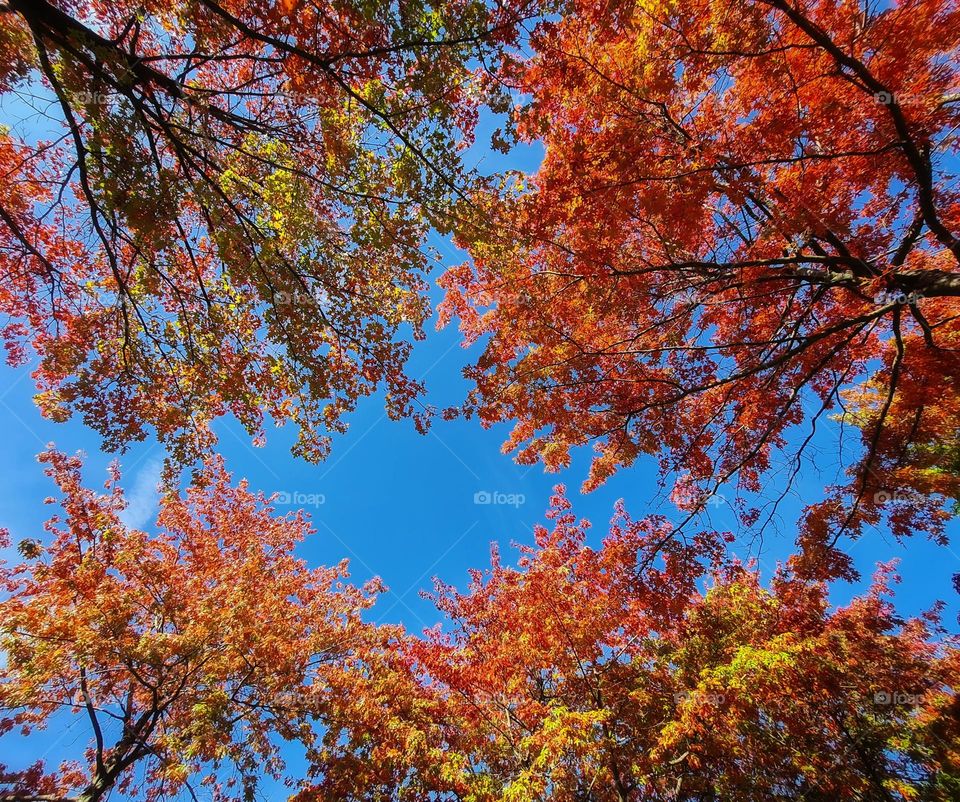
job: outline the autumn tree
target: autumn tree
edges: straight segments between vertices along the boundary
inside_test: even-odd
[[[371,719],[379,726],[367,749],[382,776],[393,776],[395,785],[382,787],[378,799],[423,799],[492,800],[734,802],[774,800],[954,800],[960,792],[960,703],[956,695],[960,652],[939,626],[937,611],[909,621],[896,616],[890,597],[892,567],[881,567],[870,590],[841,608],[831,607],[826,584],[800,579],[785,565],[764,585],[755,569],[722,556],[723,535],[704,532],[681,543],[663,518],[632,519],[620,507],[600,548],[587,546],[587,523],[576,520],[565,497],[555,498],[551,528],[538,527],[533,546],[523,548],[517,567],[505,566],[495,552],[490,570],[476,571],[465,593],[441,585],[437,600],[445,621],[424,639],[409,639],[405,648],[424,688],[419,695],[401,694],[390,718],[358,702],[356,739]],[[360,799],[342,785],[331,788],[322,778],[299,800]]]
[[[422,386],[403,371],[412,338],[420,338],[428,307],[423,295],[429,256],[423,246],[426,232],[466,183],[457,152],[468,143],[482,90],[471,75],[515,37],[524,6],[461,0],[433,2],[108,2],[12,0],[0,6],[0,92],[9,124],[0,133],[0,310],[7,318],[2,331],[12,362],[23,363],[36,351],[40,408],[54,420],[78,413],[115,449],[154,430],[179,461],[191,461],[210,447],[210,421],[230,412],[259,440],[265,417],[299,426],[297,452],[313,460],[325,455],[328,431],[338,431],[358,398],[383,388],[392,418],[412,414]]]
[[[2,569],[0,727],[4,740],[78,716],[89,724],[90,741],[83,760],[52,766],[0,767],[0,800],[8,802],[94,801],[113,789],[141,799],[194,795],[205,784],[215,799],[250,799],[267,776],[286,780],[297,802],[328,800],[659,800],[954,800],[960,786],[957,644],[941,628],[937,608],[916,619],[900,619],[891,603],[892,567],[882,565],[870,590],[841,608],[831,607],[826,584],[797,576],[787,564],[764,585],[755,569],[726,556],[724,533],[683,534],[662,516],[633,520],[620,505],[602,545],[587,546],[589,524],[577,520],[561,490],[516,567],[504,565],[495,551],[489,571],[475,571],[465,592],[441,584],[435,597],[444,621],[421,637],[361,621],[379,585],[360,590],[344,585],[344,567],[308,570],[292,552],[309,527],[301,514],[277,517],[262,497],[235,486],[215,460],[184,495],[165,492],[154,537],[122,524],[123,497],[114,474],[102,495],[82,488],[79,459],[48,451],[43,458],[60,487],[64,514],[49,521],[47,537],[20,541],[21,565]],[[298,745],[308,762],[307,776],[289,776],[284,741]]]
[[[960,368],[956,348],[960,287],[960,205],[955,181],[960,11],[953,0],[907,0],[885,4],[789,0],[608,3],[571,1],[562,17],[541,23],[530,39],[531,56],[506,60],[501,77],[530,99],[510,119],[520,141],[544,143],[545,156],[536,174],[491,180],[459,233],[473,260],[445,274],[444,320],[458,315],[467,342],[484,340],[483,354],[467,374],[476,383],[466,408],[488,424],[510,420],[516,424],[505,446],[524,464],[540,460],[552,470],[568,463],[571,448],[592,443],[598,452],[586,485],[590,489],[643,454],[658,455],[664,476],[679,475],[701,501],[729,481],[750,494],[779,471],[776,499],[789,493],[807,446],[832,415],[856,426],[863,447],[846,462],[851,478],[811,515],[803,537],[822,549],[891,510],[899,532],[925,529],[940,537],[947,513],[942,502],[959,494],[955,439]],[[766,521],[778,502],[763,510],[742,508],[744,522]],[[837,558],[832,571],[849,569]]]
[[[63,514],[50,520],[46,537],[21,540],[22,565],[0,568],[0,646],[5,658],[0,674],[0,732],[6,740],[42,728],[62,726],[74,716],[86,722],[89,741],[86,751],[58,767],[0,767],[0,800],[7,802],[97,801],[114,789],[128,798],[153,799],[193,795],[203,784],[213,799],[249,799],[266,780],[288,778],[280,745],[287,741],[308,749],[322,728],[325,711],[364,674],[364,654],[381,651],[395,633],[366,624],[360,619],[380,588],[376,580],[362,590],[345,584],[346,566],[310,569],[294,554],[295,545],[312,530],[301,513],[277,517],[263,498],[241,485],[234,487],[218,461],[209,462],[190,491],[164,494],[154,536],[126,527],[121,518],[125,503],[114,472],[103,495],[83,488],[80,460],[51,450],[41,457],[61,490]]]

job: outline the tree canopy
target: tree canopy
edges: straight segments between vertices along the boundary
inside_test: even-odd
[[[0,765],[0,802],[96,802],[112,797],[250,802],[286,793],[293,802],[833,802],[952,802],[960,797],[960,651],[940,603],[906,618],[895,608],[896,561],[881,561],[871,583],[838,604],[834,590],[857,577],[847,539],[879,525],[900,539],[922,532],[943,545],[960,497],[960,134],[960,6],[956,0],[504,0],[118,0],[1,0],[0,14],[0,242],[0,328],[10,367],[32,370],[39,412],[58,423],[78,416],[112,452],[153,437],[167,452],[156,522],[145,531],[130,522],[118,463],[100,491],[86,484],[82,459],[49,446],[40,456],[60,506],[41,532],[0,532],[0,548],[17,556],[0,564],[0,737],[30,745],[60,727],[76,727],[65,760]],[[471,356],[468,397],[446,414],[514,425],[503,448],[521,462],[561,471],[583,445],[595,449],[584,492],[651,456],[673,507],[653,513],[649,495],[618,503],[608,530],[597,540],[558,486],[546,518],[512,564],[497,549],[463,589],[435,579],[436,626],[418,633],[374,619],[382,580],[350,585],[347,561],[312,568],[297,553],[312,523],[229,473],[213,427],[231,417],[261,446],[269,423],[296,427],[295,456],[320,462],[362,398],[382,393],[388,415],[427,428],[435,409],[407,362],[433,311],[441,328],[456,319]],[[730,553],[740,535],[762,535],[823,445],[828,421],[841,424],[825,451],[840,478],[803,506],[793,553],[770,571]],[[484,173],[463,157],[495,125],[489,146],[509,158],[518,144],[543,148],[537,168]],[[452,238],[468,261],[443,265],[439,308],[430,303],[431,235]],[[734,531],[718,531],[699,514],[718,492],[733,487]]]
[[[24,772],[0,768],[3,802],[45,798],[96,802],[115,790],[127,797],[152,800],[190,792],[202,785],[216,798],[248,799],[266,778],[287,778],[279,745],[287,740],[308,748],[316,736],[315,724],[362,676],[363,655],[383,647],[392,631],[365,624],[361,617],[380,588],[375,581],[362,590],[346,585],[346,564],[309,570],[292,550],[312,530],[301,513],[277,517],[261,495],[232,484],[219,461],[206,465],[194,486],[181,496],[171,491],[164,496],[154,536],[125,526],[120,517],[126,503],[114,470],[102,494],[83,488],[80,460],[52,450],[41,457],[60,488],[62,513],[49,519],[50,542],[21,540],[22,565],[0,568],[3,667],[0,671],[0,733],[63,726],[70,713],[87,718],[90,745],[76,760],[51,770],[39,763]]]
[[[869,592],[836,610],[828,603],[826,583],[799,578],[787,564],[764,587],[756,569],[724,555],[724,534],[706,531],[681,544],[664,518],[631,519],[621,504],[600,549],[585,544],[589,523],[577,520],[561,487],[532,546],[524,547],[516,567],[504,565],[496,551],[488,571],[475,571],[465,593],[441,584],[434,598],[445,623],[419,637],[361,620],[380,587],[376,580],[362,590],[345,585],[346,566],[308,570],[291,550],[310,530],[301,514],[280,516],[242,484],[233,488],[220,464],[207,465],[197,488],[166,496],[152,538],[120,523],[124,500],[114,473],[103,495],[82,488],[78,459],[49,451],[43,458],[60,488],[64,513],[50,522],[53,543],[21,542],[25,563],[0,573],[8,599],[0,603],[7,664],[0,673],[0,731],[48,727],[68,713],[88,717],[89,745],[83,760],[16,771],[0,767],[1,802],[96,801],[115,789],[134,798],[163,799],[204,786],[215,799],[251,799],[266,777],[286,778],[297,800],[612,800],[953,800],[960,789],[960,705],[954,692],[960,663],[935,610],[911,621],[898,618],[891,602],[894,567],[882,565]],[[306,777],[289,776],[278,743],[298,743],[310,766]]]
[[[858,3],[707,0],[693,3],[574,3],[560,21],[543,23],[530,41],[532,56],[503,63],[503,79],[531,98],[514,116],[518,138],[545,144],[542,167],[528,179],[506,176],[478,196],[476,224],[459,230],[473,260],[445,274],[444,320],[456,315],[468,341],[485,340],[484,352],[469,374],[476,386],[468,406],[485,423],[516,422],[505,448],[554,470],[568,463],[571,447],[593,443],[598,452],[585,487],[592,488],[642,454],[658,455],[664,475],[679,476],[701,501],[727,482],[754,493],[777,467],[778,490],[788,493],[818,423],[835,413],[862,433],[863,451],[850,467],[850,482],[809,516],[807,539],[827,543],[877,518],[888,501],[899,533],[920,529],[941,535],[945,501],[958,497],[956,351],[960,255],[960,202],[955,181],[960,78],[955,57],[960,39],[960,13],[953,2]],[[752,525],[762,512],[747,505],[742,518]],[[789,436],[802,421],[807,426],[799,438]]]
[[[188,2],[54,3],[29,1],[8,3],[0,17],[5,56],[0,71],[0,91],[35,90],[45,97],[49,131],[4,129],[0,138],[0,268],[4,276],[0,308],[10,319],[2,330],[12,360],[21,363],[37,352],[38,404],[54,420],[79,412],[112,449],[155,433],[181,462],[192,462],[212,447],[211,420],[231,413],[259,440],[265,417],[299,426],[298,454],[317,461],[357,399],[383,387],[391,417],[412,415],[422,384],[403,373],[412,338],[419,338],[427,315],[424,238],[466,183],[457,154],[471,134],[482,92],[472,70],[514,39],[522,9],[464,0],[435,3],[292,3]]]

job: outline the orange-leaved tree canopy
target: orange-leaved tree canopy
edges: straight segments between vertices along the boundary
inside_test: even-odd
[[[0,736],[75,725],[86,734],[86,749],[58,767],[0,767],[0,801],[67,800],[95,802],[114,790],[132,798],[151,799],[194,795],[202,784],[213,799],[250,799],[265,782],[286,777],[285,760],[297,750],[280,749],[284,740],[310,749],[321,730],[327,712],[363,678],[368,654],[375,657],[397,633],[361,621],[380,587],[376,580],[362,590],[345,584],[346,565],[309,570],[293,549],[312,529],[300,513],[277,517],[262,496],[232,485],[219,460],[209,461],[185,495],[168,491],[162,499],[155,536],[123,524],[124,497],[113,474],[103,494],[83,488],[79,459],[49,450],[42,458],[60,489],[63,514],[50,519],[47,537],[20,541],[21,565],[0,567],[0,644],[5,660],[0,672]]]
[[[954,0],[908,0],[883,4],[802,0],[607,3],[572,0],[567,15],[540,25],[530,41],[532,56],[504,63],[503,78],[530,97],[513,117],[519,139],[544,142],[545,160],[528,180],[509,175],[476,198],[480,213],[460,230],[473,262],[447,272],[444,318],[459,316],[468,341],[490,336],[470,375],[477,383],[467,407],[487,422],[516,421],[506,447],[519,449],[519,460],[563,466],[571,448],[592,442],[599,451],[587,484],[591,488],[642,454],[660,455],[663,473],[677,472],[687,483],[685,496],[701,501],[727,480],[754,492],[773,468],[787,474],[776,490],[788,493],[805,446],[832,416],[841,416],[862,434],[860,453],[846,460],[851,482],[811,517],[805,536],[820,543],[879,517],[881,503],[889,503],[898,533],[922,526],[939,534],[946,514],[942,501],[958,495],[958,322],[960,287],[960,206],[955,174],[960,101],[956,55],[960,37],[960,13]],[[492,235],[491,216],[506,235]]]
[[[442,586],[437,601],[446,618],[443,627],[403,645],[423,690],[398,694],[395,705],[371,706],[371,695],[350,700],[347,743],[362,744],[369,759],[351,774],[381,778],[379,799],[546,800],[553,802],[726,801],[734,802],[867,800],[949,802],[960,794],[960,706],[956,694],[960,653],[938,624],[936,611],[911,621],[897,617],[890,598],[891,567],[881,567],[870,589],[841,608],[831,607],[826,584],[802,579],[783,566],[765,588],[754,569],[722,556],[721,535],[704,532],[680,544],[663,518],[631,519],[621,507],[599,549],[587,545],[588,526],[575,518],[565,497],[555,498],[551,528],[539,527],[515,568],[495,558],[489,571],[477,571],[465,592]],[[334,767],[315,758],[318,780],[299,800],[363,799]],[[374,721],[380,736],[363,738]]]
[[[460,190],[459,148],[469,141],[480,91],[470,77],[484,59],[513,39],[523,4],[489,5],[473,0],[390,3],[346,2],[94,2],[13,0],[0,8],[0,91],[7,123],[0,131],[0,308],[7,318],[1,331],[13,361],[26,361],[36,350],[39,403],[44,413],[58,420],[78,411],[115,449],[154,430],[181,462],[194,459],[211,445],[210,420],[231,412],[258,438],[264,416],[299,425],[298,453],[319,460],[356,399],[383,387],[391,416],[412,415],[421,384],[403,373],[412,337],[419,337],[427,308],[423,275],[430,259],[422,246],[430,222]]]
[[[83,488],[79,460],[51,451],[42,457],[61,488],[63,516],[50,520],[49,537],[20,541],[21,565],[0,568],[3,666],[0,672],[0,735],[86,722],[89,739],[85,754],[58,766],[0,767],[0,802],[95,802],[113,791],[148,800],[209,792],[215,800],[251,799],[267,778],[285,778],[298,801],[432,798],[484,802],[506,799],[609,800],[919,800],[950,802],[960,789],[958,650],[939,624],[937,609],[910,621],[897,616],[890,600],[891,569],[882,568],[870,590],[840,609],[829,605],[828,586],[781,567],[765,588],[754,569],[724,555],[723,533],[701,532],[681,542],[665,517],[631,519],[621,505],[600,548],[587,545],[588,523],[576,519],[562,491],[515,568],[495,558],[489,572],[475,571],[465,593],[442,585],[436,599],[446,622],[419,638],[361,620],[380,584],[360,590],[343,584],[344,567],[308,570],[292,551],[310,527],[300,515],[277,517],[260,496],[233,485],[217,460],[208,461],[193,490],[163,495],[155,537],[123,525],[123,496],[113,476],[102,495]],[[308,770],[298,777],[284,763],[300,748]]]

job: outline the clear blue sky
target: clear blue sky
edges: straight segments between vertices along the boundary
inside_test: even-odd
[[[590,449],[582,449],[562,474],[545,474],[540,466],[519,466],[499,450],[510,426],[483,430],[476,420],[436,421],[428,435],[418,435],[409,421],[395,423],[385,417],[380,396],[362,400],[346,434],[335,437],[331,457],[321,465],[310,465],[289,455],[294,436],[292,427],[271,431],[265,448],[253,448],[246,433],[234,422],[219,422],[220,444],[230,470],[263,491],[322,496],[325,503],[309,509],[318,532],[301,549],[311,563],[334,563],[350,557],[356,582],[379,574],[391,590],[373,611],[380,620],[402,623],[414,631],[436,622],[436,611],[417,592],[431,587],[432,576],[463,586],[467,568],[487,566],[491,541],[499,542],[507,559],[511,542],[531,540],[532,526],[541,520],[556,482],[565,482],[577,513],[593,522],[595,541],[601,539],[616,500],[623,497],[634,518],[650,512],[675,512],[658,489],[655,462],[646,458],[586,496],[578,492],[590,463]],[[106,465],[117,456],[101,452],[99,438],[76,420],[59,425],[43,420],[32,404],[31,366],[15,369],[0,365],[0,413],[4,422],[5,457],[0,461],[0,526],[10,529],[14,540],[42,536],[41,522],[53,511],[40,502],[54,490],[34,458],[50,441],[66,452],[85,451],[89,487],[102,485]],[[866,581],[877,561],[900,557],[903,582],[897,596],[903,613],[916,613],[942,598],[948,602],[947,622],[955,622],[958,603],[949,579],[960,569],[960,544],[941,548],[919,537],[899,545],[884,531],[873,530],[850,549]],[[733,545],[740,556],[758,556],[766,573],[794,550],[795,524],[804,505],[821,499],[824,485],[837,480],[837,423],[821,422],[795,493],[781,506],[778,526],[767,529],[759,555],[757,543]],[[455,324],[437,333],[431,320],[426,341],[415,344],[409,372],[427,383],[426,403],[442,408],[460,403],[469,389],[460,372],[480,351],[461,349]],[[129,519],[139,525],[151,524],[157,496],[155,486],[164,452],[160,446],[148,441],[119,456],[130,504]],[[48,115],[50,93],[36,85],[0,97],[0,117],[27,139],[58,131],[59,122]],[[487,116],[466,159],[485,173],[509,169],[534,172],[542,155],[540,147],[516,147],[508,156],[488,149],[490,133],[500,123]],[[430,242],[442,254],[444,264],[431,278],[466,258],[448,242],[435,238]],[[709,510],[710,524],[719,530],[736,526],[729,507],[720,503]],[[474,495],[485,492],[524,497],[523,504],[474,504]],[[840,603],[858,588],[839,584],[833,596]],[[772,499],[781,488],[775,476],[767,484]],[[845,437],[854,449],[861,447],[856,431]],[[434,285],[434,303],[442,296]]]
[[[491,542],[498,542],[506,560],[512,560],[510,542],[530,542],[532,527],[542,519],[555,483],[565,482],[577,513],[593,522],[593,542],[602,538],[616,499],[624,498],[634,518],[650,512],[674,513],[657,486],[656,465],[648,458],[621,472],[600,489],[585,496],[578,491],[591,459],[588,448],[577,453],[570,468],[558,475],[545,474],[540,466],[519,466],[499,450],[509,426],[483,430],[476,421],[437,421],[427,436],[417,434],[411,422],[392,422],[385,417],[380,397],[361,402],[346,434],[336,437],[330,459],[314,466],[290,456],[293,429],[270,430],[266,447],[253,449],[247,436],[235,423],[220,422],[221,449],[235,478],[246,477],[255,490],[320,497],[325,502],[309,509],[317,531],[300,549],[310,564],[330,564],[349,557],[357,584],[378,574],[390,588],[370,614],[373,620],[403,624],[414,633],[439,621],[437,612],[419,593],[431,589],[433,577],[463,587],[467,568],[487,566]],[[98,438],[78,421],[56,424],[43,420],[32,404],[31,367],[0,369],[0,413],[3,417],[4,458],[0,461],[0,526],[10,529],[14,542],[27,537],[43,538],[42,523],[53,510],[41,501],[55,490],[34,458],[50,441],[66,452],[82,450],[88,455],[86,471],[89,487],[100,486],[112,456],[101,452]],[[947,600],[946,625],[954,625],[958,609],[949,578],[960,569],[960,546],[939,547],[919,537],[899,545],[885,531],[872,531],[850,548],[865,581],[856,586],[837,584],[832,597],[842,604],[868,580],[876,561],[900,557],[903,580],[896,601],[901,614],[918,614],[939,599]],[[732,547],[741,557],[758,556],[765,573],[794,550],[795,523],[803,506],[819,499],[836,472],[836,423],[828,424],[814,443],[818,464],[806,463],[796,492],[782,507],[777,525],[766,530],[763,544],[738,542]],[[461,349],[455,325],[436,333],[431,323],[427,340],[416,345],[409,371],[428,383],[426,402],[440,408],[461,402],[468,388],[460,373],[478,351]],[[130,502],[130,523],[150,527],[156,503],[155,485],[164,451],[148,441],[119,457]],[[89,734],[80,721],[64,736],[54,731],[25,742],[12,735],[4,739],[5,760],[16,766],[45,754],[51,760],[75,755]],[[529,150],[506,157],[485,153],[483,168],[533,169],[538,155]],[[722,503],[709,509],[710,523],[719,530],[735,526],[730,509]],[[475,495],[483,492],[514,496],[514,504],[476,504]],[[435,242],[448,266],[465,258],[446,242]],[[772,497],[780,491],[775,478],[768,485]],[[0,557],[16,559],[10,551]]]
[[[530,542],[532,525],[542,520],[554,483],[565,482],[577,513],[593,522],[596,541],[602,536],[616,499],[624,498],[634,518],[650,512],[674,513],[657,486],[656,466],[648,458],[621,472],[593,494],[578,492],[590,462],[589,448],[576,453],[572,466],[559,474],[545,474],[541,466],[518,466],[499,449],[510,427],[503,425],[484,431],[476,420],[436,421],[427,436],[418,434],[410,421],[394,422],[385,417],[380,398],[362,400],[346,434],[336,437],[330,458],[316,466],[290,456],[293,428],[269,430],[267,446],[253,449],[247,436],[234,422],[219,422],[221,450],[235,478],[244,477],[262,491],[322,496],[324,504],[307,506],[318,532],[302,546],[302,554],[310,563],[333,563],[348,556],[357,583],[378,574],[390,588],[373,612],[375,619],[401,623],[415,632],[438,621],[433,606],[417,593],[431,587],[432,576],[463,586],[468,568],[487,566],[491,541],[499,541],[507,558],[511,541]],[[0,525],[10,529],[14,540],[42,536],[41,523],[53,510],[40,502],[55,490],[34,459],[49,441],[68,452],[83,450],[87,455],[88,486],[100,486],[112,455],[101,452],[98,437],[77,421],[57,425],[41,418],[33,405],[29,368],[0,368],[0,410],[4,423],[4,457],[0,464]],[[904,580],[898,592],[898,605],[905,614],[919,612],[941,597],[949,602],[948,624],[957,615],[949,577],[960,569],[960,546],[938,547],[920,536],[900,545],[882,530],[873,530],[851,547],[857,565],[867,579],[876,561],[899,557]],[[468,387],[460,372],[477,352],[461,348],[455,325],[436,333],[431,326],[426,342],[416,344],[409,370],[428,384],[427,402],[441,408],[462,401]],[[793,551],[794,525],[803,504],[817,500],[835,473],[835,423],[818,436],[818,465],[805,464],[797,493],[782,506],[778,525],[767,530],[759,556],[765,571]],[[140,525],[151,524],[156,501],[155,484],[164,450],[148,440],[120,456],[126,490],[131,499],[130,521]],[[720,503],[709,510],[711,524],[720,530],[735,527],[730,508]],[[476,504],[475,494],[485,492],[522,497],[524,503]],[[463,258],[449,244],[439,243],[450,264]],[[757,554],[759,544],[734,544],[739,555]],[[840,583],[833,594],[841,602],[855,589]],[[779,488],[775,477],[768,485],[772,496]]]

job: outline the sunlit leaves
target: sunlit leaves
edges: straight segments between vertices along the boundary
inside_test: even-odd
[[[953,397],[960,237],[955,169],[958,76],[955,58],[960,21],[955,3],[938,0],[896,3],[868,9],[858,2],[705,2],[572,5],[560,19],[542,23],[531,37],[532,55],[506,63],[500,77],[530,98],[513,116],[521,140],[545,145],[544,163],[525,181],[490,182],[458,233],[473,262],[447,271],[441,323],[458,316],[467,342],[483,341],[484,353],[467,373],[476,386],[464,408],[485,423],[515,423],[504,448],[553,470],[566,466],[572,448],[591,444],[598,452],[585,487],[593,488],[644,453],[659,457],[664,483],[684,475],[705,499],[725,482],[748,494],[775,486],[768,508],[739,510],[748,526],[769,519],[779,493],[789,494],[808,441],[842,405],[862,432],[863,456],[815,539],[823,546],[885,514],[874,498],[885,489],[927,499],[911,513],[909,525],[938,532],[944,515],[933,512],[956,493],[947,455],[928,448],[935,430],[950,431],[949,399],[941,412],[924,404],[924,393]],[[861,381],[871,381],[881,403],[854,413],[842,394]],[[920,474],[933,466],[941,470],[936,482]]]
[[[26,121],[3,139],[2,309],[11,319],[3,338],[17,361],[32,349],[42,360],[35,374],[43,413],[59,421],[79,412],[111,449],[156,434],[179,462],[191,462],[211,449],[213,420],[232,413],[259,443],[267,420],[295,423],[300,431],[295,451],[313,461],[326,455],[329,431],[339,431],[359,398],[384,390],[390,417],[411,416],[423,386],[403,372],[413,338],[419,337],[427,314],[424,242],[431,221],[441,220],[469,182],[458,155],[471,136],[483,90],[469,90],[477,58],[490,56],[515,39],[524,4],[497,7],[459,0],[434,4],[241,4],[206,0],[182,4],[94,4],[86,8],[15,2],[0,20],[0,34],[10,49],[9,69],[0,76],[0,91],[35,91],[49,98],[58,138],[38,143]]]
[[[152,799],[182,791],[189,780],[208,785],[217,798],[246,798],[243,788],[232,787],[238,776],[248,789],[285,774],[279,743],[292,740],[309,749],[333,699],[362,681],[367,652],[380,650],[392,635],[360,621],[378,589],[376,582],[363,590],[346,585],[346,565],[309,570],[293,553],[298,542],[312,531],[301,514],[277,517],[263,497],[231,484],[219,461],[212,460],[197,477],[197,486],[181,495],[165,490],[154,536],[125,527],[120,517],[125,503],[114,473],[103,496],[83,488],[79,460],[49,451],[42,457],[61,492],[63,513],[51,519],[45,542],[23,541],[23,565],[0,568],[3,665],[0,687],[0,732],[62,726],[70,715],[84,717],[90,744],[86,764],[63,771],[9,772],[1,796],[18,783],[32,793],[67,794],[77,788],[93,801],[114,787],[139,798]]]

